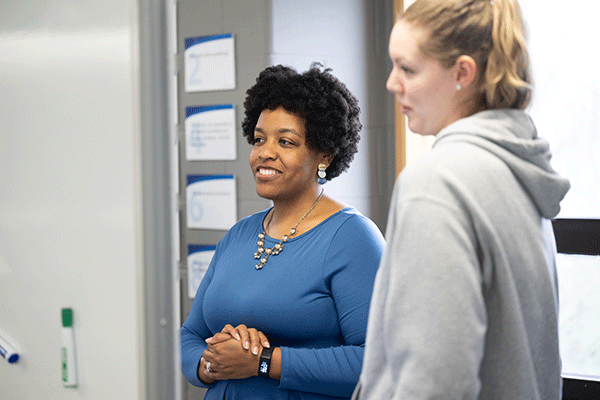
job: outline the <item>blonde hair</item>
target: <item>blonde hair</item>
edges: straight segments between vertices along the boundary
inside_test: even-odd
[[[462,54],[470,56],[477,62],[479,96],[476,100],[475,111],[503,108],[525,109],[530,102],[532,88],[529,67],[529,59],[526,47],[524,26],[519,5],[516,0],[416,0],[398,19],[423,28],[429,35],[428,39],[420,43],[420,50],[426,55],[437,59],[444,68],[451,68]]]

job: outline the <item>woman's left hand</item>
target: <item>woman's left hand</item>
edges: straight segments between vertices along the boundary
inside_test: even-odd
[[[231,324],[226,324],[220,333],[217,334],[210,338],[206,339],[206,344],[215,344],[228,339],[231,337],[241,341],[243,348],[247,350],[250,349],[255,355],[259,354],[260,346],[270,348],[270,344],[264,333],[254,328],[249,328],[245,325],[241,324],[234,328]]]
[[[203,353],[202,357],[205,363],[210,362],[210,372],[205,368],[204,373],[212,380],[239,379],[243,379],[258,375],[259,357],[262,347],[259,350],[258,354],[254,354],[250,351],[243,348],[241,342],[233,338],[229,338],[213,344],[208,344],[207,348]]]

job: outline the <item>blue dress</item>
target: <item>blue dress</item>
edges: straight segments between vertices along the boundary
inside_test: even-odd
[[[262,222],[268,209],[240,220],[218,244],[214,256],[196,295],[191,311],[181,329],[182,372],[193,385],[209,388],[204,399],[316,399],[349,398],[358,380],[361,371],[369,308],[374,280],[384,246],[383,236],[374,223],[353,208],[347,207],[331,216],[312,229],[289,240],[280,254],[271,257],[262,270],[255,269],[258,235],[262,230]],[[228,323],[234,326],[241,324],[262,331],[270,341],[272,347],[281,347],[281,381],[258,377],[236,380],[218,381],[208,387],[197,378],[198,365],[206,344],[204,340],[219,332]],[[265,247],[272,248],[279,240],[266,236]]]

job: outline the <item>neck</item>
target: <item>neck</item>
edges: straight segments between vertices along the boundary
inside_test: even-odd
[[[273,200],[273,214],[269,224],[270,228],[276,229],[289,230],[314,206],[323,189],[317,186],[315,190],[311,190],[299,196],[289,199],[285,199]],[[307,217],[308,218],[315,213],[314,208]]]

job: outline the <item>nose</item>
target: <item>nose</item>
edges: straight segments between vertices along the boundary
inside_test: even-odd
[[[276,154],[275,145],[270,142],[272,141],[268,140],[267,139],[260,147],[259,153],[258,154],[259,158],[263,160],[270,159],[274,159],[276,158]]]
[[[396,67],[394,67],[390,73],[390,74],[386,83],[386,86],[387,90],[393,93],[403,94],[404,92],[404,86],[401,80],[400,75],[398,72]]]

